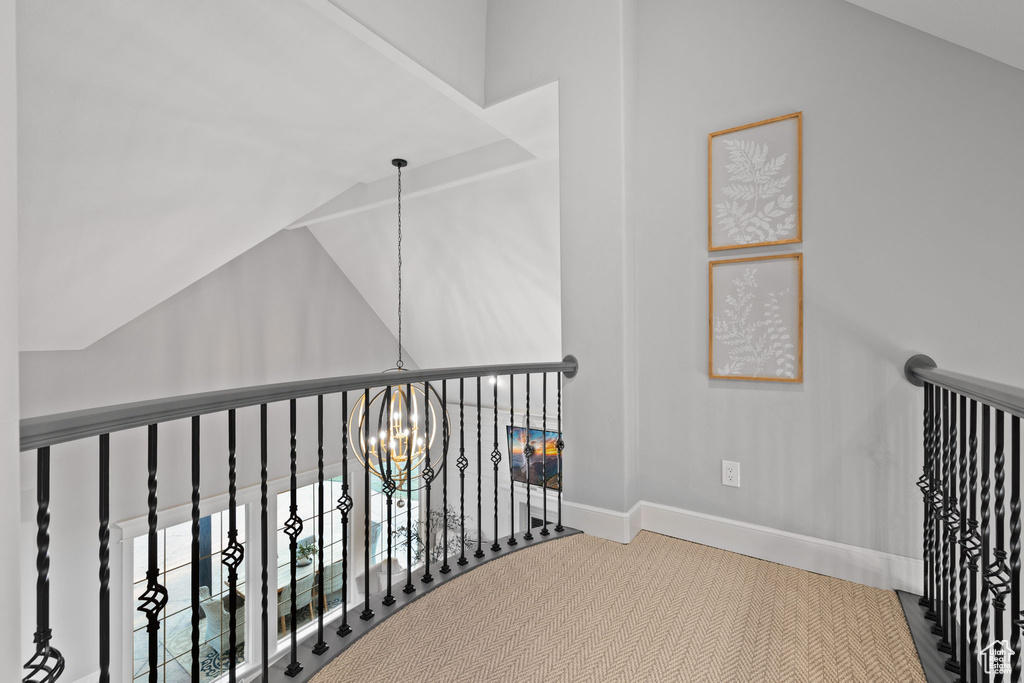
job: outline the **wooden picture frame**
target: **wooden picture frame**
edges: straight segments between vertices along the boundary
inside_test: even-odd
[[[716,251],[802,242],[802,111],[712,133],[708,136],[708,251]]]
[[[709,378],[799,383],[803,382],[803,254],[796,253],[710,261],[709,266],[708,370]],[[716,299],[716,278],[718,294]]]

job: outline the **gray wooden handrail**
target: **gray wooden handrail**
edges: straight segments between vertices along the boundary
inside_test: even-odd
[[[908,359],[903,370],[908,381],[920,387],[925,382],[950,390],[978,401],[1005,412],[1024,417],[1024,389],[973,377],[940,369],[930,357],[919,354]]]
[[[463,378],[532,373],[561,372],[571,378],[578,372],[578,360],[570,354],[560,362],[469,366],[436,369],[389,372],[290,382],[209,392],[102,407],[23,419],[20,423],[20,449],[24,451],[127,429],[228,410],[293,399],[392,385],[401,377],[400,384]]]

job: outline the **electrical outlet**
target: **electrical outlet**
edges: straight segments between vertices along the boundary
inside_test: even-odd
[[[722,460],[722,484],[726,486],[736,487],[740,487],[740,464],[737,462]]]

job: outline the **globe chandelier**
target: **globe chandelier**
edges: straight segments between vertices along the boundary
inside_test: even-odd
[[[377,391],[367,402],[367,392],[356,400],[349,415],[349,438],[352,451],[359,462],[381,480],[386,489],[403,490],[423,488],[441,472],[448,446],[449,418],[440,395],[434,386],[403,384],[399,379],[393,385]],[[402,169],[408,165],[405,159],[394,159],[390,162],[397,168],[398,286],[398,358],[394,367],[383,372],[405,372],[402,356],[402,216],[401,211]],[[439,431],[443,434],[439,448],[433,447]],[[401,498],[397,505],[404,506]],[[429,468],[427,462],[428,453],[430,457]]]

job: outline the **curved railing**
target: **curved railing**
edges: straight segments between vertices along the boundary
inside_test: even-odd
[[[200,681],[202,648],[214,643],[228,681],[259,671],[263,681],[283,680],[322,666],[368,628],[448,578],[515,549],[521,539],[525,546],[568,531],[562,524],[562,378],[576,375],[579,363],[569,355],[562,362],[480,366],[392,372],[283,383],[125,404],[25,419],[21,423],[21,450],[37,452],[37,563],[35,654],[26,665],[25,682],[56,681],[69,665],[54,644],[72,635],[49,622],[51,452],[96,438],[99,469],[99,681],[107,683],[120,667],[111,661],[111,639],[129,625],[111,619],[110,549],[111,433],[128,430],[146,429],[146,579],[136,610],[145,615],[146,637],[132,640],[134,660],[148,661],[150,681],[157,681],[172,657]],[[169,593],[159,543],[161,509],[158,502],[160,424],[190,420],[191,526],[189,601],[182,611],[189,619],[174,633],[162,633]],[[259,409],[260,507],[259,565],[246,555],[255,540],[242,538],[238,519],[238,412]],[[228,480],[222,550],[211,551],[210,509],[200,487],[204,460],[200,430],[203,416],[225,413],[227,426],[226,461]],[[288,453],[288,516],[280,532],[287,536],[288,558],[279,582],[272,579],[268,548],[276,543],[277,529],[271,529],[268,472],[274,453]],[[315,442],[317,448],[315,530],[304,538],[298,503],[297,444]],[[245,647],[245,617],[257,611],[239,590],[240,573],[249,566],[259,570],[259,628],[252,647]],[[271,444],[268,406],[287,402],[287,443]],[[297,416],[300,403],[316,402],[316,434],[300,433]],[[467,510],[467,474],[475,476],[476,529]],[[341,560],[325,562],[324,547],[340,531]],[[211,554],[219,554],[227,579],[214,581],[209,566]],[[325,501],[325,467],[341,470],[330,482],[338,500]],[[341,402],[340,421],[324,408],[325,395]],[[325,446],[325,424],[340,435],[340,444]],[[352,533],[362,535],[362,554],[348,552]],[[394,595],[394,572],[405,572],[401,596]],[[270,624],[280,624],[287,646],[271,637]],[[311,620],[304,630],[299,623],[300,612],[308,609]],[[119,680],[138,678],[135,670],[121,673]],[[375,519],[370,500],[380,502],[379,519]],[[499,496],[499,481],[508,483],[508,495]],[[499,426],[508,419],[505,438],[499,438]],[[350,608],[351,597],[361,592],[360,604]],[[494,485],[483,487],[484,469]],[[484,525],[484,507],[494,518]],[[451,445],[459,457],[450,463]],[[328,602],[341,603],[330,612]]]
[[[933,624],[931,632],[938,639],[930,645],[942,653],[944,669],[960,674],[959,681],[1020,680],[1022,654],[1021,569],[1021,491],[1020,422],[1024,414],[1024,389],[939,369],[931,358],[917,354],[905,364],[906,379],[924,390],[923,469],[917,483],[923,494],[924,508],[923,542],[924,588],[919,604]],[[1010,484],[1008,518],[1006,482]]]

